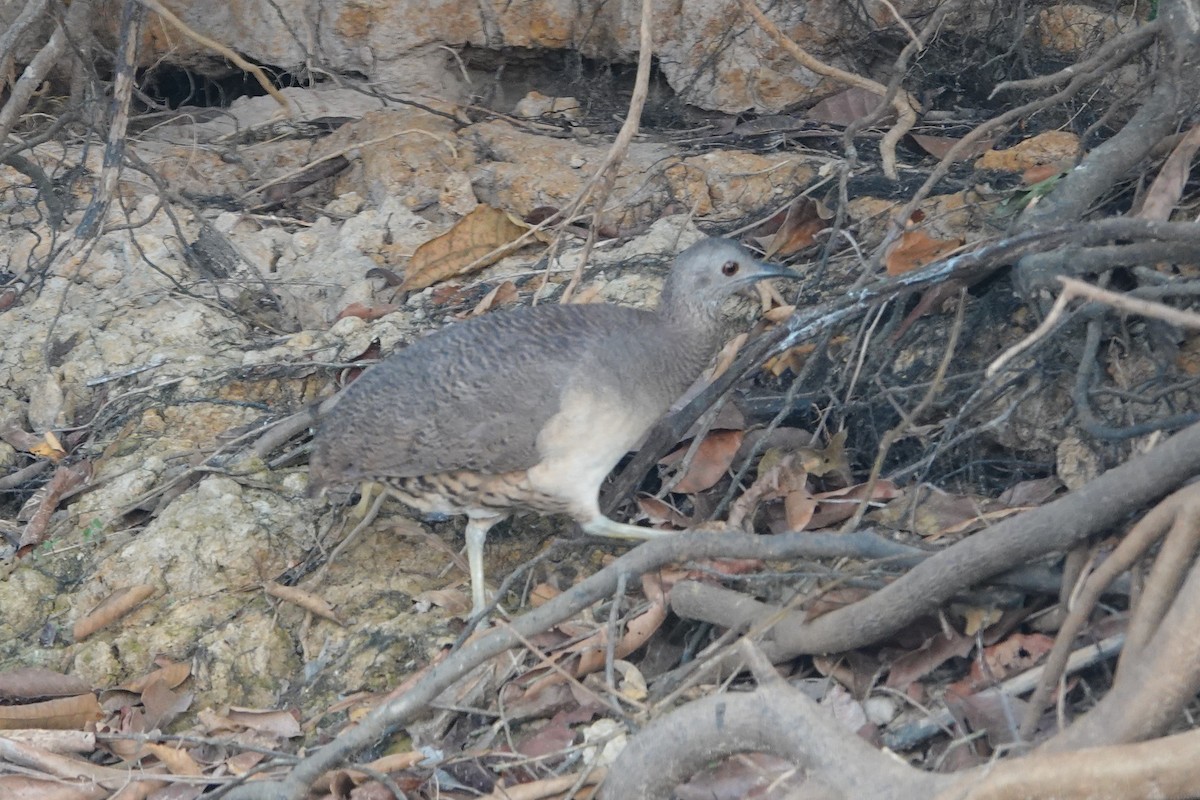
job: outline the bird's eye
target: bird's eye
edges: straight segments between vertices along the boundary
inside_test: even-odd
[[[737,261],[731,260],[724,263],[721,270],[723,274],[728,277],[732,277],[738,273],[740,266]]]

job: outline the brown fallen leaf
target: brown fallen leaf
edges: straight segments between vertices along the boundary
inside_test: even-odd
[[[494,263],[516,249],[513,244],[527,228],[513,220],[507,213],[493,207],[481,204],[460,220],[446,233],[422,244],[414,253],[407,266],[402,291],[418,291],[448,278],[472,273]]]
[[[1073,158],[1045,164],[1032,165],[1021,172],[1021,181],[1023,185],[1030,187],[1051,181],[1067,173],[1075,163]]]
[[[347,317],[356,317],[368,321],[374,321],[398,310],[399,306],[395,304],[384,304],[376,306],[368,306],[359,302],[353,302],[342,309],[335,318],[335,322]]]
[[[674,491],[686,494],[692,494],[704,491],[715,485],[727,472],[742,443],[744,432],[740,430],[713,430],[705,437],[697,449],[687,471],[674,487]],[[662,458],[658,464],[665,466],[670,466],[681,462],[690,448],[690,443],[686,443]]]
[[[113,796],[109,789],[99,786],[81,786],[77,784],[65,784],[59,779],[41,779],[18,775],[0,775],[0,796],[8,800],[101,800]]]
[[[731,366],[741,348],[749,338],[749,333],[744,332],[735,336],[723,346],[717,354],[709,381],[714,380]]]
[[[789,530],[796,531],[803,530],[810,524],[818,504],[816,499],[806,486],[788,493],[784,498],[784,504],[785,516]]]
[[[91,691],[91,685],[75,676],[67,675],[40,667],[27,667],[0,672],[0,701],[39,699],[77,695]]]
[[[921,148],[938,159],[944,159],[951,149],[961,141],[961,137],[955,137],[937,136],[912,133],[912,138]],[[985,138],[970,145],[956,157],[955,162],[974,159],[986,152],[992,147],[995,139]]]
[[[115,591],[90,613],[76,621],[73,630],[74,639],[78,642],[122,618],[143,602],[155,594],[157,588],[151,585],[142,584],[124,588]]]
[[[926,639],[919,648],[901,655],[892,662],[886,683],[887,687],[903,691],[907,689],[912,683],[928,674],[951,658],[961,658],[970,653],[974,646],[974,638],[954,631],[940,632]]]
[[[809,523],[809,529],[815,530],[831,526],[852,517],[862,502],[875,502],[892,500],[899,495],[899,489],[890,481],[882,479],[876,482],[869,497],[865,497],[867,484],[861,484],[817,494],[816,499],[820,502]]]
[[[804,116],[810,119],[844,127],[873,113],[884,100],[880,94],[863,88],[853,87],[825,98],[807,110]],[[890,110],[877,124],[886,125],[894,118],[894,111]]]
[[[28,728],[41,728],[61,730],[72,730],[81,729],[85,724],[99,720],[104,715],[94,694],[89,693],[20,705],[0,706],[0,730],[6,730]]]
[[[986,689],[970,695],[947,694],[944,699],[948,709],[959,723],[966,723],[964,728],[974,733],[986,733],[988,743],[993,747],[1015,743],[1016,735],[1012,720],[1022,718],[1028,705],[1026,701],[997,689]]]
[[[295,587],[282,585],[273,581],[263,581],[263,588],[266,593],[277,598],[294,604],[322,618],[344,627],[344,623],[339,619],[335,611],[324,599],[317,595]]]
[[[677,529],[687,529],[692,523],[690,518],[665,501],[651,496],[641,495],[636,500],[642,518],[649,522],[652,527],[660,528],[665,526]]]
[[[91,475],[91,464],[85,460],[73,465],[57,467],[49,482],[35,492],[22,510],[24,514],[32,505],[33,511],[28,517],[28,522],[19,542],[18,549],[25,552],[42,542],[49,527],[50,518],[63,496],[87,482]]]
[[[802,492],[806,490],[808,474],[800,464],[797,452],[782,454],[777,450],[769,450],[760,462],[758,475],[753,483],[731,506],[727,523],[733,529],[743,529],[752,523],[755,512],[762,503],[786,497],[793,492]]]
[[[522,676],[529,685],[525,692],[526,697],[535,696],[542,691],[565,680],[564,673],[579,679],[604,667],[608,652],[607,641],[609,628],[603,627],[585,638],[552,655],[562,668],[563,672],[551,670],[543,665]],[[623,658],[643,646],[662,625],[666,619],[668,610],[667,597],[658,576],[648,573],[641,578],[643,593],[649,602],[649,608],[626,622],[623,635],[615,644],[613,650],[616,658]]]
[[[903,274],[947,256],[964,245],[964,240],[960,238],[952,240],[936,239],[917,227],[906,231],[888,247],[884,260],[887,273],[894,276]]]
[[[957,299],[966,287],[966,283],[959,279],[951,278],[935,285],[922,292],[919,301],[905,317],[889,338],[889,342],[897,342],[904,336],[916,321],[932,311],[942,308],[948,300]]]
[[[807,359],[816,349],[815,344],[805,343],[790,348],[764,362],[763,369],[777,378],[788,371],[798,375]]]
[[[175,692],[160,681],[154,681],[149,684],[140,696],[146,717],[146,725],[147,729],[164,728],[172,721],[191,706],[193,696],[192,692]]]
[[[150,742],[145,744],[145,750],[157,757],[166,767],[171,774],[178,775],[198,776],[203,774],[203,769],[192,757],[188,751],[172,746]]]
[[[1014,633],[1005,640],[985,649],[981,655],[973,660],[967,677],[947,687],[947,696],[953,694],[964,696],[993,685],[1031,668],[1049,652],[1053,645],[1053,638],[1039,633],[1029,634]]]
[[[45,448],[58,441],[51,431],[41,436],[25,431],[16,421],[11,421],[0,430],[0,439],[11,445],[15,449],[32,453],[39,450],[39,454],[46,455]],[[55,456],[60,457],[67,454],[61,451],[61,444],[59,444],[59,453]]]
[[[776,256],[787,256],[807,247],[814,243],[818,234],[827,227],[827,221],[833,217],[832,212],[818,201],[808,197],[802,196],[793,200],[786,209],[783,219],[777,230],[768,236],[759,237],[757,241],[764,250],[764,258],[768,260]]]
[[[1027,480],[1015,484],[1001,493],[997,499],[998,503],[1008,507],[1024,507],[1040,505],[1048,500],[1063,490],[1066,486],[1057,475],[1044,478]]]
[[[506,280],[495,287],[479,302],[471,312],[471,316],[478,316],[494,308],[510,304],[519,299],[519,294],[515,284],[511,281]]]
[[[1195,125],[1182,138],[1165,161],[1144,196],[1140,210],[1135,216],[1142,219],[1161,221],[1168,221],[1172,211],[1178,205],[1192,170],[1192,163],[1196,153],[1200,146],[1200,125]]]
[[[120,685],[116,688],[135,693],[142,693],[151,683],[159,682],[172,689],[177,687],[190,676],[190,664],[186,662],[172,662],[141,677]]]
[[[230,722],[260,733],[264,733],[279,738],[293,738],[302,735],[302,731],[296,718],[291,712],[284,710],[262,710],[231,707],[225,716]]]
[[[849,474],[849,462],[844,449],[848,434],[847,429],[842,429],[832,436],[825,448],[821,449],[806,447],[798,448],[796,452],[804,469],[813,476],[822,477],[833,474]]]
[[[34,455],[51,459],[53,461],[57,461],[66,456],[66,452],[60,441],[53,431],[46,431],[41,442],[30,448],[29,452]]]

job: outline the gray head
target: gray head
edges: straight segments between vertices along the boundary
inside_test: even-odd
[[[732,240],[720,238],[706,238],[690,246],[679,254],[663,288],[659,309],[669,315],[680,311],[710,317],[718,315],[725,300],[734,293],[764,279],[775,277],[799,277],[782,267],[761,262],[745,248]]]

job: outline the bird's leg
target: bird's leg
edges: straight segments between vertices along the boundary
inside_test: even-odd
[[[386,493],[386,487],[379,483],[371,481],[363,481],[360,490],[360,500],[351,513],[354,518],[365,519],[368,515],[372,508],[372,503],[375,498],[376,493]]]
[[[466,546],[472,597],[472,616],[479,615],[487,606],[483,556],[483,547],[488,531],[497,523],[503,520],[508,515],[498,514],[489,514],[485,515],[468,515],[468,521],[465,532]]]
[[[585,532],[591,535],[621,539],[644,540],[651,539],[670,534],[672,532],[658,529],[643,527],[617,522],[597,513],[593,516],[580,521],[580,525]]]

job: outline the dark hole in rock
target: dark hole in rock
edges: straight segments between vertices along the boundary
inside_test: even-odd
[[[584,124],[603,130],[607,126],[617,128],[626,111],[633,91],[637,64],[588,58],[574,50],[538,50],[526,48],[491,49],[466,46],[458,53],[468,74],[478,104],[502,113],[512,113],[516,103],[533,90],[551,97],[575,97],[580,103]],[[649,127],[671,127],[670,120],[678,118],[678,108],[682,105],[662,74],[656,58],[652,63],[649,95],[642,122]]]
[[[184,106],[221,108],[227,107],[239,97],[255,97],[267,94],[254,75],[239,69],[225,60],[221,59],[200,65],[187,66],[168,64],[161,64],[138,73],[137,86],[141,96],[134,100],[143,109],[147,108],[147,100],[174,109]],[[298,86],[310,86],[320,81],[304,73],[291,71],[284,67],[263,64],[259,65],[274,89]]]

